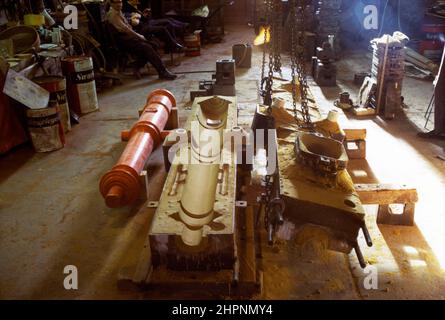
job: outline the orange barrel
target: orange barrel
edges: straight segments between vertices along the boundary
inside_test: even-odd
[[[199,56],[200,54],[201,43],[200,40],[200,34],[197,32],[193,33],[184,37],[185,51],[185,55],[188,56]]]
[[[172,108],[176,106],[176,100],[172,93],[164,89],[154,90],[150,95],[138,121],[129,132],[122,132],[122,138],[129,139],[128,143],[116,165],[108,172],[103,176],[100,182],[100,191],[105,200],[107,206],[112,208],[125,206],[135,201],[138,197],[142,189],[140,175],[150,155],[155,148],[161,144],[162,140],[162,132],[168,120]]]
[[[50,100],[56,100],[59,106],[62,126],[65,133],[71,130],[70,117],[66,91],[66,81],[65,77],[57,76],[41,76],[33,79],[34,82],[38,84],[45,89],[50,93]]]
[[[62,58],[62,71],[67,80],[67,92],[70,108],[75,112],[79,114],[86,114],[98,110],[98,102],[94,77],[94,71],[92,58],[85,56],[74,56],[70,57]]]
[[[65,143],[63,128],[61,122],[59,109],[56,101],[50,101],[48,108],[38,109],[29,109],[26,111],[27,121],[27,125],[35,151],[38,152],[47,152],[57,150],[63,148]]]

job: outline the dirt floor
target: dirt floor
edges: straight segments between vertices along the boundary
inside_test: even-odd
[[[120,131],[131,127],[150,92],[158,87],[173,91],[178,101],[181,123],[186,119],[190,89],[197,89],[199,80],[210,80],[211,73],[180,74],[176,81],[164,82],[148,74],[138,81],[128,76],[123,85],[99,94],[100,111],[84,116],[67,136],[65,149],[45,154],[36,153],[26,144],[0,157],[0,299],[107,299],[200,298],[215,297],[206,292],[170,292],[138,291],[117,287],[118,274],[136,262],[148,231],[150,218],[142,200],[130,207],[111,209],[106,207],[98,189],[99,179],[116,162],[125,146],[120,140]],[[366,274],[358,264],[356,256],[327,251],[314,240],[303,246],[295,238],[280,240],[272,248],[263,243],[261,265],[264,272],[263,294],[253,298],[278,299],[445,299],[445,232],[445,211],[441,198],[445,193],[445,162],[437,156],[444,155],[445,142],[421,140],[415,134],[423,129],[425,121],[423,115],[432,93],[432,82],[405,77],[403,93],[408,108],[400,112],[395,120],[387,121],[377,118],[357,119],[349,115],[341,116],[342,128],[367,128],[367,159],[351,161],[350,172],[355,182],[405,183],[414,185],[419,193],[414,228],[376,225],[376,206],[366,206],[367,222],[375,245],[369,249],[360,238],[365,258],[378,272],[378,289],[367,290],[364,285]],[[345,52],[338,64],[338,86],[331,88],[319,88],[310,80],[311,90],[324,117],[341,91],[349,91],[354,99],[359,87],[353,84],[354,73],[370,70],[371,59],[367,51]],[[246,27],[228,27],[224,43],[203,47],[201,57],[183,59],[181,65],[173,68],[174,72],[215,70],[215,59],[231,57],[232,44],[252,42],[254,35],[253,30]],[[248,120],[258,98],[258,82],[261,72],[261,52],[255,47],[252,68],[237,70],[237,88],[241,119]],[[165,179],[162,152],[158,149],[149,160],[150,199],[157,199]],[[76,265],[79,275],[79,290],[64,290],[64,267],[68,265]],[[282,76],[290,79],[290,70],[286,66]]]

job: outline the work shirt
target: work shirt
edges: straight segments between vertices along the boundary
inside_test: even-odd
[[[118,11],[112,8],[111,7],[106,16],[106,20],[113,25],[118,32],[135,35],[139,35],[134,31],[122,12],[123,11]]]

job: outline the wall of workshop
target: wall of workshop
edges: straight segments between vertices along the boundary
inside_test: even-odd
[[[256,1],[252,0],[236,0],[232,6],[228,6],[224,8],[224,18],[226,24],[246,24],[253,21],[253,16],[255,4]]]
[[[424,17],[424,12],[435,0],[343,0],[341,20],[342,36],[342,42],[343,46],[349,48],[358,46],[362,47],[367,45],[370,40],[378,36],[381,31],[382,35],[386,33],[391,34],[395,31],[401,31],[407,35],[412,39],[421,39],[423,35],[421,30]],[[364,20],[366,16],[363,9],[368,5],[377,5],[379,18],[377,30],[366,30],[364,26]],[[398,7],[400,2],[400,27],[399,29]],[[385,19],[382,22],[382,17],[386,5]]]

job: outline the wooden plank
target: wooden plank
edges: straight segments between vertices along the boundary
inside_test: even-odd
[[[385,81],[385,77],[388,54],[389,44],[389,36],[387,36],[385,50],[383,61],[383,69],[380,80],[378,86],[379,94],[378,92],[377,106],[376,113],[378,116],[381,107],[382,101],[383,88]]]
[[[414,203],[418,201],[418,197],[417,190],[414,188],[406,185],[392,184],[356,184],[355,188],[361,200],[362,204],[395,204]]]
[[[238,209],[240,226],[239,224],[238,229],[238,249],[240,268],[240,277],[239,281],[241,285],[255,285],[256,281],[256,258],[255,254],[254,231],[254,214],[253,209],[250,205],[244,210]]]
[[[346,140],[352,141],[355,140],[365,140],[367,132],[366,129],[344,129],[344,131],[346,136]]]
[[[372,108],[364,108],[358,107],[360,108],[354,108],[353,111],[354,115],[359,116],[371,116],[376,114],[376,110],[375,110]]]
[[[165,130],[170,130],[177,129],[179,126],[178,110],[176,107],[171,109],[171,112],[165,127]]]
[[[191,271],[185,272],[169,270],[163,267],[154,269],[147,283],[151,289],[166,291],[169,290],[176,292],[192,290],[198,292],[205,292],[211,294],[215,294],[230,295],[233,279],[233,270],[224,270],[215,272],[197,271],[193,272]]]

